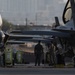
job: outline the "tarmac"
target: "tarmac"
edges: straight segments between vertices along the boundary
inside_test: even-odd
[[[74,68],[74,66],[72,65],[65,65],[65,66],[61,64],[61,65],[50,66],[47,64],[40,64],[40,66],[35,66],[35,64],[33,63],[29,63],[31,64],[15,64],[14,68],[20,68],[18,67],[25,68]]]
[[[42,64],[39,66],[34,66],[34,63],[29,63],[31,64],[15,64],[15,66],[13,67],[0,67],[0,75],[75,75],[75,68],[72,67],[74,66],[70,67],[71,66],[67,67],[63,67],[63,65],[55,67],[54,66],[50,66],[47,64]]]

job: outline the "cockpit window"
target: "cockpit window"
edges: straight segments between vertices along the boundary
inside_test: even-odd
[[[63,22],[66,23],[72,18],[72,13],[70,1],[68,0],[65,7],[63,14]]]

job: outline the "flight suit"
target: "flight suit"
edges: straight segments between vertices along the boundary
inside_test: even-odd
[[[34,49],[35,59],[35,67],[38,63],[38,66],[40,66],[41,56],[43,52],[43,48],[41,44],[37,44]]]

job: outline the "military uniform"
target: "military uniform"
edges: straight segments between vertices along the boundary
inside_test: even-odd
[[[35,58],[35,67],[38,63],[38,66],[40,66],[41,56],[43,52],[43,48],[41,44],[39,43],[35,46],[34,50]]]

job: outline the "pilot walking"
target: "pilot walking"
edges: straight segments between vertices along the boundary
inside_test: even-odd
[[[37,46],[36,44],[34,49],[35,61],[35,67],[38,63],[38,66],[40,66],[41,57],[43,53],[43,48],[41,44],[40,45],[40,41],[39,40]]]

